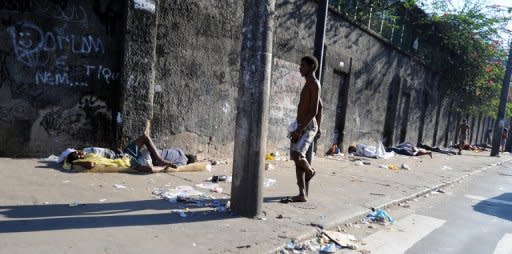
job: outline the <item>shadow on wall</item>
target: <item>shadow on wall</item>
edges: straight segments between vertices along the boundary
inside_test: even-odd
[[[498,196],[484,200],[475,205],[473,209],[478,212],[492,216],[507,220],[512,222],[512,215],[511,211],[512,203],[512,193],[504,193]]]
[[[294,1],[284,0],[282,1],[277,1],[275,9],[278,10],[278,15],[275,19],[276,27],[274,33],[274,44],[273,49],[274,55],[285,59],[289,59],[293,62],[297,61],[304,55],[312,55],[314,32],[316,24],[316,9],[307,7],[311,5],[310,1]],[[305,42],[311,42],[306,45],[297,45]],[[282,57],[285,55],[291,55],[289,54],[294,54],[288,58]],[[286,29],[290,26],[295,28],[293,29]],[[291,9],[290,6],[294,6]]]
[[[396,116],[398,105],[398,96],[400,89],[400,78],[398,74],[395,74],[391,82],[388,94],[385,119],[383,135],[383,144],[387,147],[395,145],[393,140],[395,128]]]

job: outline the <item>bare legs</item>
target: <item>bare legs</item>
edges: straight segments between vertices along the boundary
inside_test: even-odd
[[[154,165],[155,166],[159,166],[170,167],[168,166],[175,168],[176,166],[169,161],[166,160],[162,158],[158,152],[156,147],[151,139],[148,135],[144,134],[138,138],[134,141],[137,146],[141,147],[144,145],[146,146],[149,152]],[[152,172],[153,170],[149,171],[147,172]]]
[[[297,183],[299,190],[299,196],[294,197],[294,201],[299,202],[306,202],[309,189],[309,182],[315,173],[314,169],[310,165],[304,156],[298,154],[294,156],[293,155],[296,168],[296,173]]]

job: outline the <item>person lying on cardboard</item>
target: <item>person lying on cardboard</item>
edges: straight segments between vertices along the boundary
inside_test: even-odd
[[[170,168],[177,169],[175,168],[196,162],[196,156],[183,153],[182,149],[176,148],[158,150],[149,136],[145,134],[131,142],[124,150],[124,153],[116,153],[110,149],[94,147],[86,148],[79,150],[67,150],[68,154],[64,156],[64,168],[68,170],[89,170],[101,172],[110,172],[135,171],[147,173],[153,173],[166,171]]]

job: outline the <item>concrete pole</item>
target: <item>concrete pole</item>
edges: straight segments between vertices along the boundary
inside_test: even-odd
[[[495,129],[493,138],[492,143],[491,156],[499,156],[499,149],[501,139],[502,129],[504,128],[505,114],[506,105],[508,96],[512,70],[512,41],[510,44],[509,54],[507,62],[505,76],[503,82],[501,94],[500,103],[499,109],[496,122],[494,128]]]
[[[142,134],[149,131],[153,114],[154,83],[155,79],[156,67],[157,22],[158,18],[158,1],[150,1],[144,9],[139,8],[130,0],[126,11],[126,21],[123,58],[122,65],[121,81],[122,87],[122,95],[121,102],[122,114],[119,114],[119,120],[122,120],[122,135],[120,143],[127,146],[127,142],[136,138]]]
[[[233,168],[233,176],[231,196],[231,208],[236,214],[246,217],[254,217],[261,214],[263,201],[263,177],[267,136],[272,57],[273,19],[275,4],[275,0],[244,0],[244,16],[242,30],[242,43],[240,59],[240,67],[237,108]]]

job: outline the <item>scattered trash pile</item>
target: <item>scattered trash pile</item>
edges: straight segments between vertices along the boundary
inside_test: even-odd
[[[220,182],[228,183],[232,182],[232,177],[225,175],[213,175],[206,180],[195,185],[195,187],[186,185],[173,188],[157,188],[153,189],[152,194],[157,198],[163,199],[174,204],[182,204],[181,208],[171,210],[171,212],[179,214],[182,217],[187,217],[189,212],[191,212],[191,208],[197,209],[201,209],[201,211],[228,212],[230,208],[230,204],[229,197],[225,196],[218,198],[212,195],[214,194],[218,195],[223,194],[224,190],[221,186]],[[276,184],[276,179],[265,178],[264,181],[264,187],[270,187]],[[204,191],[199,191],[198,189],[206,190]]]
[[[222,200],[227,200],[227,197],[220,200],[211,195],[208,195],[202,192],[195,189],[191,186],[178,186],[173,189],[161,189],[157,188],[152,191],[152,193],[155,197],[163,199],[168,201],[171,203],[180,203],[184,204],[184,207],[180,209],[175,209],[171,210],[172,213],[176,213],[183,217],[187,217],[189,212],[191,211],[190,208],[205,208],[207,209],[202,211],[228,212],[230,205],[230,201],[223,202]]]
[[[385,164],[381,164],[380,166],[379,164],[379,168],[393,170],[400,170],[398,169],[405,170],[410,170],[410,166],[409,166],[406,164],[402,164],[399,166],[395,164],[391,164],[387,165]]]
[[[306,241],[300,242],[294,240],[290,242],[278,252],[283,254],[294,253],[335,253],[344,249],[357,250],[364,254],[364,250],[360,247],[366,244],[352,235],[345,232],[347,231],[340,226],[338,226],[337,231],[332,231],[320,229],[320,228],[315,238]],[[346,227],[350,228],[352,227],[359,228],[358,224],[372,224],[389,225],[395,220],[383,209],[372,209],[372,211],[364,218],[354,224],[350,223],[345,224]],[[376,228],[372,225],[369,225],[368,228]]]
[[[282,155],[278,152],[274,152],[270,153],[267,153],[265,157],[265,160],[268,161],[288,161],[288,157],[284,155]]]
[[[275,152],[271,153],[267,153],[265,156],[265,169],[266,171],[270,171],[275,169],[275,167],[272,163],[271,165],[271,161],[288,161],[288,156],[286,155],[282,155],[278,152]]]
[[[360,248],[357,243],[358,241],[353,235],[340,232],[324,230],[317,234],[316,238],[300,243],[296,241],[291,241],[283,248],[279,251],[283,254],[288,253],[320,252],[318,253],[335,253],[339,250],[344,249],[349,249],[356,250]]]

